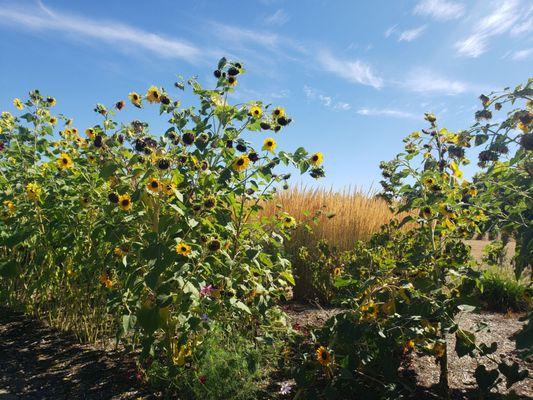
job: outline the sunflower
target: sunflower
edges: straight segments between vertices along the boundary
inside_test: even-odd
[[[323,159],[324,159],[323,155],[321,152],[317,152],[312,155],[309,160],[310,164],[314,166],[319,166],[323,163]]]
[[[21,110],[25,107],[24,106],[22,102],[19,100],[21,99],[15,98],[13,101],[14,106],[18,109]]]
[[[431,218],[432,214],[432,211],[430,207],[426,206],[427,207],[422,208],[422,216],[427,219]]]
[[[13,213],[15,210],[15,206],[13,202],[9,200],[4,200],[3,203],[3,205],[7,208],[9,213]]]
[[[156,193],[160,190],[161,186],[161,183],[155,178],[151,178],[147,185],[147,189],[155,193]]]
[[[247,155],[241,155],[241,156],[235,159],[233,163],[233,167],[236,171],[240,172],[246,169],[249,165],[250,161]]]
[[[175,249],[178,254],[184,256],[184,257],[188,257],[189,256],[191,252],[191,248],[188,244],[181,242],[176,245]]]
[[[126,255],[126,251],[124,249],[119,246],[118,246],[116,247],[115,247],[113,252],[116,257],[122,258]]]
[[[161,93],[160,93],[158,88],[154,86],[151,86],[148,90],[146,94],[146,99],[151,103],[159,103],[161,100]]]
[[[211,209],[215,207],[216,205],[216,199],[213,197],[208,197],[204,202],[203,204],[206,209]]]
[[[261,118],[262,114],[262,108],[257,105],[255,105],[251,107],[249,113],[252,117],[252,118],[257,119]]]
[[[134,92],[130,92],[128,96],[130,100],[133,105],[139,108],[141,107],[142,98],[141,97],[138,93]]]
[[[65,153],[62,153],[60,157],[58,158],[57,163],[59,168],[62,169],[69,169],[73,167],[73,162],[69,155]]]
[[[162,191],[167,195],[173,195],[175,187],[173,183],[169,181],[165,182],[163,182],[162,187]]]
[[[50,107],[54,107],[56,105],[56,101],[55,98],[51,97],[47,97],[47,99],[46,100],[49,106]]]
[[[277,119],[285,116],[285,110],[281,107],[277,107],[272,111],[272,115]]]
[[[446,204],[443,204],[440,206],[440,210],[442,214],[448,217],[452,217],[454,216],[454,212],[452,207],[450,205]]]
[[[282,217],[282,222],[284,227],[289,228],[291,228],[295,226],[296,225],[296,221],[295,218],[289,215],[286,215]]]
[[[435,184],[435,180],[434,179],[430,177],[427,177],[423,179],[423,183],[426,187],[430,187],[434,185]]]
[[[83,207],[87,207],[89,206],[91,201],[90,202],[90,197],[87,195],[85,195],[80,198],[80,202],[82,206]]]
[[[51,125],[55,125],[57,122],[57,118],[55,117],[51,117],[49,118],[49,122]]]
[[[332,358],[331,353],[326,347],[322,346],[320,346],[316,351],[316,358],[319,363],[323,366],[326,367],[330,365],[332,361]]]
[[[342,268],[338,267],[337,267],[333,269],[332,274],[334,278],[336,278],[340,276],[342,272]]]
[[[214,252],[220,250],[221,246],[220,240],[214,239],[210,241],[207,246],[209,250],[209,251]]]
[[[235,77],[231,76],[229,76],[228,79],[228,84],[231,86],[236,86],[237,84],[237,79]]]
[[[125,211],[127,211],[131,210],[132,206],[132,203],[131,198],[129,194],[124,194],[120,196],[119,195],[119,199],[118,203],[121,209]]]
[[[272,152],[276,149],[277,145],[276,141],[272,138],[266,138],[264,141],[262,149],[268,151]]]
[[[104,272],[100,275],[99,280],[106,288],[110,289],[114,286],[114,282],[109,278],[108,274]]]
[[[40,194],[41,196],[42,191],[41,187],[35,183],[28,183],[26,187],[26,192],[29,199],[35,201],[39,200]]]
[[[93,139],[95,134],[93,128],[87,128],[85,131],[86,136],[91,139]]]
[[[88,154],[87,157],[88,162],[92,164],[94,164],[96,161],[96,157],[92,154]]]

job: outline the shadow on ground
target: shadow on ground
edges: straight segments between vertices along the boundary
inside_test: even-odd
[[[135,399],[145,394],[136,379],[135,365],[132,360],[117,352],[100,350],[90,346],[79,344],[73,336],[59,333],[36,320],[4,308],[0,308],[0,400],[31,399],[39,400],[52,399],[56,400],[69,399]]]

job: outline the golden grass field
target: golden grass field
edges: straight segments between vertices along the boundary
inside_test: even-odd
[[[262,211],[262,216],[274,216],[282,210],[295,217],[298,222],[307,221],[312,228],[312,233],[302,226],[297,229],[292,238],[292,245],[300,246],[312,244],[321,239],[325,239],[341,250],[348,250],[353,248],[354,243],[358,240],[367,240],[384,224],[390,221],[393,215],[385,201],[375,195],[374,191],[364,191],[358,188],[348,188],[339,192],[325,189],[312,189],[304,187],[298,187],[279,192],[273,201],[265,204]],[[312,224],[312,217],[318,213],[317,222]]]

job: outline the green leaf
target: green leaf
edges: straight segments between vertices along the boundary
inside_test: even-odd
[[[476,348],[475,343],[475,334],[471,332],[463,330],[458,330],[455,335],[456,337],[455,350],[458,356],[462,357],[473,352]]]

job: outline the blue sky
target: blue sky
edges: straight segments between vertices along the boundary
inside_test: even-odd
[[[177,75],[197,76],[204,85],[213,85],[212,69],[223,55],[243,62],[248,71],[239,81],[235,102],[258,99],[284,106],[293,119],[292,125],[276,136],[279,145],[288,151],[302,145],[310,151],[322,151],[325,155],[326,178],[319,185],[338,188],[350,185],[368,188],[380,180],[379,161],[391,159],[402,147],[402,137],[424,126],[423,111],[435,112],[442,124],[453,130],[467,127],[473,120],[478,94],[524,82],[532,75],[533,55],[533,2],[529,0],[410,0],[379,1],[325,0],[171,1],[122,1],[116,0],[77,2],[64,0],[0,1],[0,109],[14,111],[11,101],[35,88],[58,99],[57,111],[73,117],[79,129],[99,122],[93,110],[95,102],[111,104],[135,90],[143,93],[152,83],[164,87],[187,103],[192,99],[171,89]],[[143,111],[142,118],[155,122],[158,113],[154,109]],[[130,108],[120,115],[126,120],[138,116]],[[156,122],[152,133],[164,132],[165,124]],[[255,132],[250,139],[259,142],[264,135]]]

